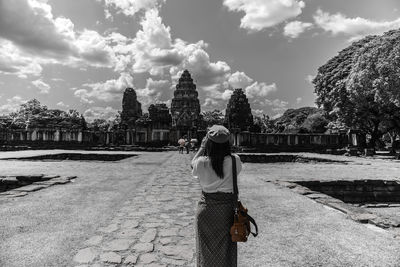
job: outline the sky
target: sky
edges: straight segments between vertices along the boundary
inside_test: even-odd
[[[389,30],[400,28],[400,1],[394,0],[170,0],[0,0],[0,115],[16,111],[23,102],[35,98],[48,107],[65,110],[76,109],[90,121],[96,118],[111,119],[121,109],[123,91],[128,87],[134,87],[145,113],[150,104],[163,102],[169,106],[178,79],[183,70],[188,69],[197,85],[202,111],[218,109],[224,111],[234,88],[242,88],[246,93],[254,115],[266,114],[271,117],[280,116],[286,109],[307,106],[314,106],[315,98],[311,81],[320,66],[354,41],[371,34],[381,34]]]

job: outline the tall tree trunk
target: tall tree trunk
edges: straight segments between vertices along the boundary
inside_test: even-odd
[[[391,155],[395,155],[396,154],[396,150],[395,148],[396,144],[395,143],[397,135],[397,133],[395,132],[388,132],[389,136],[391,140],[391,144],[390,153]]]
[[[368,145],[369,148],[371,148],[375,149],[377,142],[381,136],[381,134],[379,130],[379,120],[378,122],[374,122],[374,128],[372,133],[371,134],[371,139]]]

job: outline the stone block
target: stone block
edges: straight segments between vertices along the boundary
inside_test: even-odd
[[[145,243],[151,242],[155,239],[157,232],[157,230],[155,229],[148,229],[143,235],[140,239],[140,242]]]
[[[44,175],[41,179],[42,181],[46,181],[52,179],[61,177],[58,175]]]
[[[17,178],[15,177],[4,177],[6,178],[2,178],[2,184],[10,185],[14,186],[18,186],[19,184],[19,182]]]
[[[191,260],[193,257],[194,252],[192,248],[187,246],[183,246],[178,245],[174,246],[162,246],[160,249],[160,251],[166,255],[171,257],[175,259],[187,260]]]
[[[347,204],[334,202],[330,202],[325,205],[327,205],[344,213],[348,214],[352,212],[349,208]]]
[[[157,261],[157,259],[156,255],[149,253],[145,254],[144,254],[140,256],[140,262],[144,264],[149,264]]]
[[[29,185],[25,186],[13,189],[16,191],[29,192],[31,192],[36,191],[47,187],[48,186],[42,185]]]
[[[358,213],[354,214],[353,214],[350,216],[352,219],[361,223],[367,223],[377,218],[377,216],[375,214],[367,213],[356,214]]]
[[[151,243],[138,243],[134,245],[133,249],[137,252],[152,252],[154,249],[154,245]]]
[[[132,265],[136,264],[138,257],[135,255],[130,255],[126,257],[124,261],[124,264],[127,265]]]
[[[30,184],[34,182],[40,181],[42,179],[43,175],[25,175],[23,176],[16,176],[16,179],[22,184]]]
[[[128,239],[116,239],[107,243],[105,247],[105,250],[117,251],[121,251],[126,250],[129,248],[133,241]]]
[[[103,262],[113,264],[119,264],[123,261],[122,260],[121,256],[114,252],[108,252],[100,255],[100,260]]]
[[[89,247],[89,248],[82,249],[78,251],[78,253],[74,256],[73,260],[76,262],[81,263],[89,263],[93,261],[96,258],[97,254],[96,250],[93,248]]]
[[[50,180],[55,183],[53,184],[63,184],[70,183],[70,180],[62,178],[57,178]]]

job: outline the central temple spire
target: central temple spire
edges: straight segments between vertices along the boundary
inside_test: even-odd
[[[193,80],[188,70],[184,70],[181,76],[174,92],[174,97],[171,104],[171,114],[173,119],[173,123],[177,131],[177,135],[186,135],[191,136],[193,131],[196,131],[200,121],[200,103],[198,97],[198,93],[196,89],[196,86],[193,82]]]

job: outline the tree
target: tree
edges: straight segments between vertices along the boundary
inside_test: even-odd
[[[221,111],[220,111],[216,109],[212,111],[206,111],[202,112],[202,114],[203,120],[207,127],[217,124],[220,125],[222,125],[224,121],[224,116]]]
[[[371,136],[370,145],[374,146],[377,140],[385,133],[389,131],[399,131],[400,111],[400,30],[388,32],[381,36],[369,36],[345,49],[318,70],[318,74],[313,82],[317,96],[317,104],[323,106],[324,110],[349,127],[356,127]]]
[[[316,97],[316,104],[324,109],[328,116],[329,116],[333,119],[340,119],[341,116],[337,112],[345,113],[347,109],[346,108],[350,105],[346,90],[346,82],[349,76],[352,66],[355,54],[358,52],[361,47],[375,38],[375,36],[369,36],[361,40],[353,43],[348,47],[339,52],[338,55],[329,60],[326,64],[318,68],[318,72],[313,81]]]
[[[304,107],[296,109],[290,109],[286,110],[282,116],[278,118],[274,121],[276,131],[279,132],[291,133],[308,132],[308,130],[303,125],[309,116],[314,115],[312,114],[322,113],[322,110],[314,107]]]
[[[269,116],[265,114],[262,114],[262,116],[254,116],[254,125],[258,125],[256,126],[259,127],[261,133],[271,133],[275,131],[275,128],[273,120],[271,120]]]
[[[308,116],[302,125],[301,128],[303,128],[307,130],[307,132],[314,133],[324,133],[326,130],[329,122],[322,113],[316,113]]]
[[[95,131],[107,131],[110,125],[109,121],[108,121],[104,119],[94,119],[93,122],[88,123],[88,128]]]

